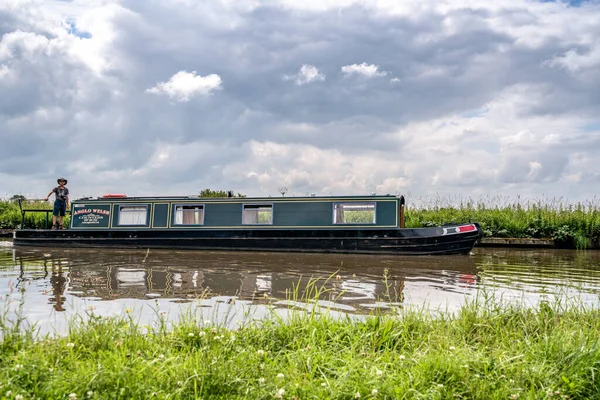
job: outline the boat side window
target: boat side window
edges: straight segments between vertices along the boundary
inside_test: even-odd
[[[375,215],[375,202],[365,202],[363,203],[354,202],[350,203],[334,203],[333,212],[333,224],[376,224]]]
[[[146,205],[119,205],[118,225],[140,225],[144,226],[147,225],[147,213],[148,209]]]
[[[174,205],[174,225],[204,225],[204,205],[200,204],[191,204],[187,205]]]
[[[273,204],[244,204],[243,207],[242,223],[245,225],[269,225],[273,223]]]

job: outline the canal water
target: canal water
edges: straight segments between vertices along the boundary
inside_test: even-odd
[[[312,308],[318,292],[320,309],[336,315],[358,316],[370,313],[375,309],[392,312],[399,307],[410,307],[432,311],[455,311],[469,299],[481,296],[529,305],[556,298],[569,299],[587,306],[598,306],[600,302],[600,251],[528,250],[477,248],[468,256],[403,257],[391,256],[318,254],[144,250],[14,248],[10,242],[0,242],[0,303],[9,316],[19,313],[43,332],[65,333],[69,320],[77,316],[85,318],[91,314],[106,316],[118,315],[130,317],[143,324],[156,322],[157,318],[175,321],[191,312],[203,322],[231,326],[250,320],[258,320],[274,313],[283,314],[291,308]]]

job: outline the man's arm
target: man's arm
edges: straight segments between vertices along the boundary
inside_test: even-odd
[[[51,192],[50,191],[46,197],[45,196],[45,200],[46,202],[51,195],[52,195],[53,192],[54,194],[55,189],[52,189]]]

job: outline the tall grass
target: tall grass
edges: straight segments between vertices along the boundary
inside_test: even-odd
[[[101,317],[88,310],[88,317],[73,322],[66,336],[36,338],[31,329],[24,331],[4,328],[0,348],[0,395],[9,398],[60,398],[185,399],[189,398],[252,399],[290,398],[376,399],[581,399],[600,398],[600,310],[585,308],[576,302],[544,302],[537,309],[504,304],[497,299],[481,295],[454,314],[435,315],[425,310],[398,310],[396,315],[374,313],[364,318],[335,318],[318,306],[318,299],[327,296],[314,286],[303,292],[313,297],[309,311],[289,310],[288,318],[281,318],[279,312],[260,322],[248,320],[236,331],[208,323],[190,313],[171,328],[157,312],[157,324],[142,328],[128,309],[125,317]]]
[[[567,247],[585,248],[589,246],[591,241],[600,239],[600,209],[598,203],[593,202],[581,203],[571,203],[558,199],[534,200],[512,200],[501,198],[487,198],[476,201],[469,199],[461,199],[457,201],[450,199],[437,199],[427,202],[422,202],[419,206],[406,208],[406,227],[432,226],[455,222],[478,222],[482,227],[486,236],[499,237],[544,238],[551,238]]]
[[[16,201],[0,200],[0,229],[15,229],[20,227],[22,220],[22,214],[19,205]],[[24,228],[29,229],[40,229],[45,227],[46,221],[46,214],[42,212],[27,212],[25,215]],[[48,221],[48,227],[51,227],[52,223],[52,203],[37,200],[35,201],[24,201],[21,206],[25,209],[50,210]],[[64,221],[64,225],[68,226],[69,217],[67,216]]]

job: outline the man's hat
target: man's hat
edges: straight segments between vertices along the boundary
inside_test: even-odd
[[[65,186],[66,185],[68,181],[66,180],[68,179],[63,178],[59,178],[58,177],[57,182],[59,185],[61,181],[64,181],[65,182]]]

